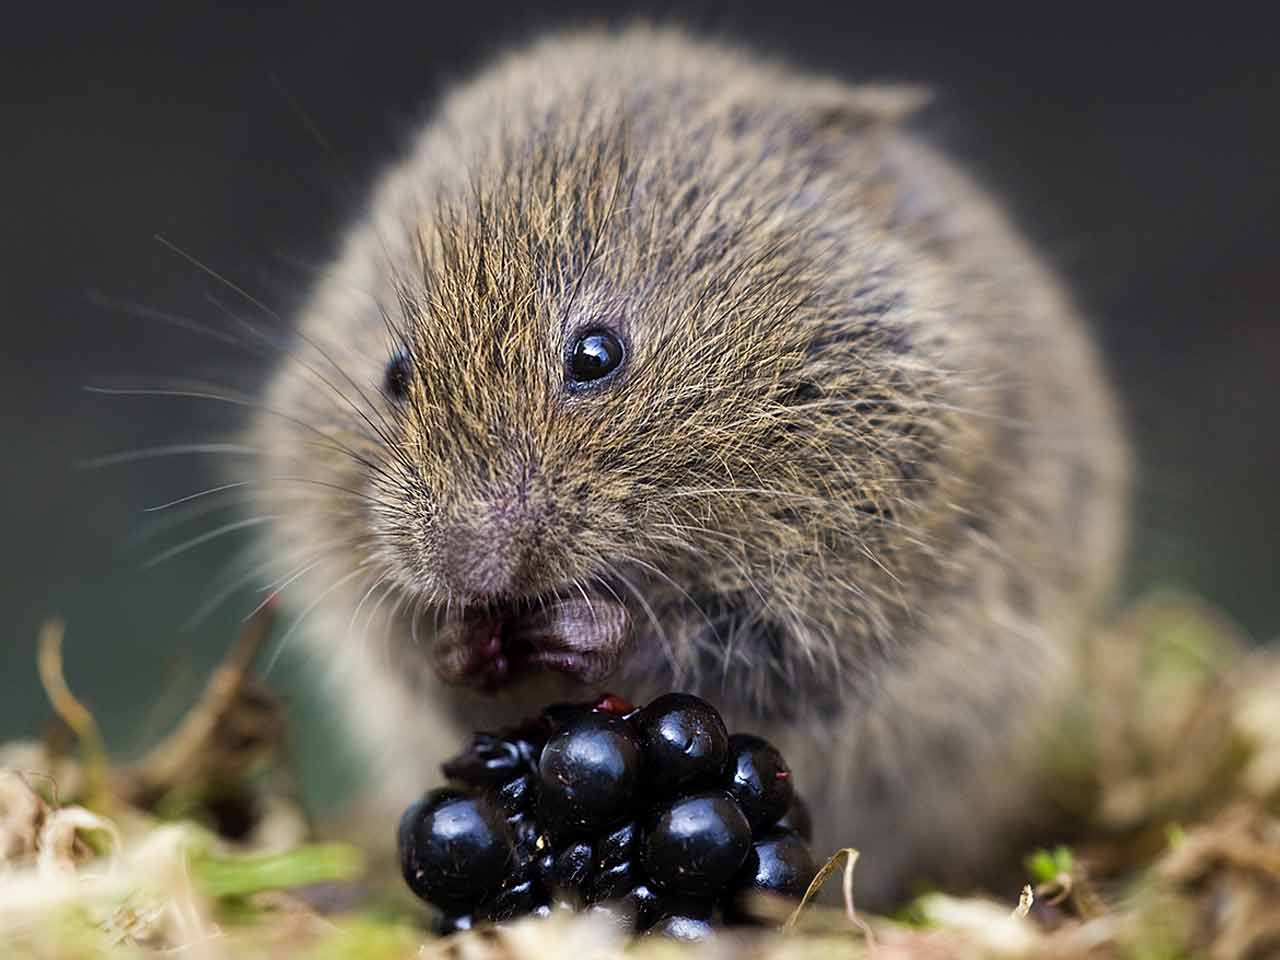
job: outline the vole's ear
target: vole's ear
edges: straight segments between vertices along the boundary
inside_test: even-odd
[[[925,107],[932,98],[932,92],[923,86],[905,85],[881,85],[873,84],[850,86],[834,83],[823,83],[800,94],[801,108],[818,126],[833,129],[858,130],[885,125],[893,125],[901,123]]]
[[[770,129],[781,129],[794,147],[804,151],[817,151],[816,157],[832,159],[831,149],[844,150],[851,141],[876,142],[875,132],[895,128],[925,106],[933,97],[926,88],[912,85],[851,85],[819,77],[796,82],[783,79],[774,86],[755,85],[729,94],[728,131],[733,137],[754,137]]]

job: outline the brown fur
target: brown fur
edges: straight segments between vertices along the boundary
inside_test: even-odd
[[[303,312],[294,359],[274,379],[256,429],[274,526],[268,546],[298,603],[311,656],[330,666],[337,701],[368,748],[382,757],[381,794],[392,811],[437,778],[437,764],[464,732],[532,713],[547,697],[585,695],[563,676],[537,675],[493,698],[440,684],[426,654],[442,617],[467,602],[462,567],[496,563],[516,594],[566,586],[623,602],[635,623],[630,645],[608,687],[639,700],[669,687],[696,690],[719,704],[733,726],[763,732],[784,748],[815,811],[819,847],[861,846],[860,892],[883,901],[921,871],[965,873],[984,861],[991,833],[1012,820],[1037,721],[1065,687],[1071,646],[1108,586],[1123,537],[1124,454],[1093,350],[1063,293],[982,194],[900,125],[893,91],[847,87],[664,30],[556,36],[505,59],[446,99],[405,160],[389,172]],[[630,354],[620,376],[598,391],[566,392],[562,361],[571,333],[602,319],[625,333]],[[396,404],[379,392],[388,358],[404,344],[414,359],[409,399]]]

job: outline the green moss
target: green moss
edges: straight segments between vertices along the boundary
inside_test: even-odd
[[[192,871],[202,889],[212,897],[241,897],[260,892],[355,879],[363,871],[363,860],[359,851],[351,846],[336,844],[309,844],[282,854],[218,856],[207,853],[192,859]]]
[[[360,918],[341,924],[335,932],[322,943],[300,954],[308,960],[381,960],[385,958],[406,958],[415,956],[425,938],[422,931],[408,926],[388,924],[371,918]]]

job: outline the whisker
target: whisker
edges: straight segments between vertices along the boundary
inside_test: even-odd
[[[199,499],[234,490],[262,486],[271,483],[297,483],[337,491],[360,499],[386,509],[394,509],[393,503],[341,485],[306,477],[283,475],[250,480],[231,482],[193,493],[171,501],[143,509],[144,513],[158,512]]]
[[[723,539],[745,550],[749,548],[748,542],[743,538],[721,530],[717,530],[699,525],[672,520],[655,522],[653,526],[658,529],[670,529],[680,533],[688,531]]]
[[[344,194],[348,200],[358,200],[363,197],[364,185],[358,181],[348,161],[344,159],[330,141],[325,137],[314,119],[284,87],[278,76],[273,76],[273,80],[278,92],[284,99],[304,127],[336,166],[344,188]],[[372,226],[373,232],[381,248],[384,261],[389,270],[394,271],[396,264],[388,246],[381,225],[375,221]],[[305,270],[309,265],[303,264],[295,258],[294,264]],[[376,299],[369,293],[370,300]],[[277,254],[283,259],[285,254]]]
[[[385,584],[381,593],[366,617],[364,627],[361,633],[361,643],[367,645],[369,632],[383,604],[396,588],[396,581],[388,573],[384,575]]]
[[[383,428],[378,428],[353,404],[347,396],[312,366],[292,352],[287,345],[270,336],[237,314],[215,297],[207,297],[210,301],[255,338],[255,343],[229,334],[187,317],[146,307],[142,305],[98,296],[95,300],[103,305],[125,310],[147,318],[159,320],[181,329],[204,336],[240,349],[254,356],[270,359],[281,357],[292,361],[322,381],[338,399],[344,402],[363,418],[388,447],[394,451],[389,435],[390,426],[383,415],[378,414]],[[317,344],[298,331],[298,336],[312,346],[360,392],[362,397],[372,408],[376,407],[340,365]]]
[[[280,314],[223,275],[194,256],[159,234],[155,234],[154,239],[161,244],[208,276],[222,284],[270,317],[284,325],[284,320]]]
[[[144,508],[141,512],[152,513],[163,511],[201,499],[231,491],[242,490],[257,485],[257,481],[238,481],[223,484],[192,493],[170,501]]]
[[[253,608],[243,619],[246,622],[251,619],[279,596],[292,584],[325,561],[328,555],[323,553],[313,560],[303,565],[283,580],[278,580],[264,589],[266,594],[260,603]]]
[[[642,593],[625,576],[615,569],[610,572],[625,587],[636,597],[653,627],[660,644],[673,672],[673,680],[677,686],[681,683],[684,675],[684,668],[678,659],[665,628]]]
[[[215,499],[205,503],[192,503],[165,515],[148,518],[147,522],[137,524],[135,529],[129,533],[124,542],[127,547],[134,548],[153,541],[166,532],[217,512],[232,510],[249,502],[251,498],[247,496]]]
[[[413,647],[420,650],[422,646],[418,634],[419,622],[424,603],[424,598],[419,595],[414,601],[411,609],[409,613],[410,629],[410,637]]]
[[[237,577],[232,578],[201,604],[183,624],[182,630],[193,630],[201,624],[219,607],[238,591],[247,587],[250,583],[263,577],[277,560],[276,558],[269,558],[251,566],[248,571]],[[234,561],[230,566],[239,566]]]
[[[418,598],[411,596],[408,591],[398,591],[397,600],[392,606],[387,618],[388,624],[394,624],[402,608],[408,603],[412,602],[416,604]]]
[[[186,455],[224,454],[239,455],[257,455],[260,451],[256,448],[236,443],[189,443],[158,446],[118,452],[80,461],[78,466],[87,469],[94,469],[108,466]]]
[[[401,460],[406,467],[412,470],[412,464],[390,436],[391,428],[381,413],[377,413],[382,426],[377,425],[338,387],[306,360],[292,353],[287,353],[286,358],[296,363],[314,376],[369,426],[391,454]],[[376,407],[362,389],[340,364],[315,341],[300,329],[295,331],[296,336],[315,350],[353,387],[368,406],[377,411]],[[265,337],[258,329],[215,298],[209,297],[212,303],[225,311],[229,317],[239,323],[254,336]]]
[[[286,632],[273,652],[263,670],[262,675],[264,679],[271,671],[291,639],[295,635],[312,612],[332,593],[356,577],[365,573],[363,562],[344,576],[340,578],[319,594],[302,612]]]
[[[261,554],[261,544],[255,544],[238,550],[224,563],[220,564],[216,575],[210,579],[212,585],[220,584],[216,592],[210,596],[206,595],[198,608],[178,628],[183,632],[190,632],[200,625],[206,618],[233,594],[265,569],[267,563],[260,561],[254,564],[253,557]],[[249,576],[236,574],[247,565],[251,565]]]
[[[835,497],[772,488],[732,487],[701,487],[669,488],[654,496],[654,503],[683,498],[711,495],[746,495],[785,499],[821,507],[825,510],[834,510],[865,522],[870,517],[858,509],[859,503],[845,502]],[[875,524],[894,528],[918,538],[917,543],[927,545],[930,534],[906,524],[898,518],[878,514],[873,517]],[[910,501],[893,499],[888,502],[908,507],[912,506]]]
[[[176,328],[208,338],[227,345],[252,352],[256,354],[260,352],[251,344],[233,335],[186,316],[162,310],[140,303],[107,296],[97,291],[90,291],[89,300],[96,305],[121,311],[128,315],[160,321]],[[277,346],[278,351],[283,352],[284,346]]]
[[[201,545],[228,534],[279,519],[278,515],[267,515],[238,520],[196,537],[161,553],[151,558],[143,564],[142,569],[150,569],[168,560],[183,554]]]
[[[638,565],[658,576],[668,583],[684,597],[702,618],[718,639],[719,635],[717,627],[703,609],[688,592],[666,573],[656,566],[633,556],[625,558],[627,563]]]
[[[348,625],[347,632],[352,635],[355,631],[355,624],[364,605],[376,589],[388,580],[391,576],[391,570],[384,570],[380,576],[374,580],[353,609]]]
[[[349,457],[355,462],[395,483],[395,479],[383,467],[364,457],[311,424],[289,414],[266,406],[247,398],[201,390],[190,390],[159,388],[120,388],[96,386],[87,386],[83,388],[88,392],[101,395],[187,399],[202,399],[256,410],[281,418],[315,434],[325,441],[325,445]]]
[[[596,619],[596,615],[593,603],[588,593],[578,578],[574,577],[571,582],[572,586],[577,590],[584,600],[594,623]]]

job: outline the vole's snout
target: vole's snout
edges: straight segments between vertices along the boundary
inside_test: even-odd
[[[441,526],[438,555],[439,577],[452,596],[433,643],[432,659],[437,673],[443,681],[496,691],[516,676],[537,668],[566,673],[586,683],[597,683],[613,671],[631,636],[631,614],[615,597],[589,592],[579,581],[566,579],[556,533],[559,519],[551,493],[525,471],[521,477],[455,508]]]
[[[486,504],[450,522],[442,534],[441,577],[452,594],[466,600],[519,596],[540,590],[538,560],[545,523],[542,510],[525,496],[513,495]]]

